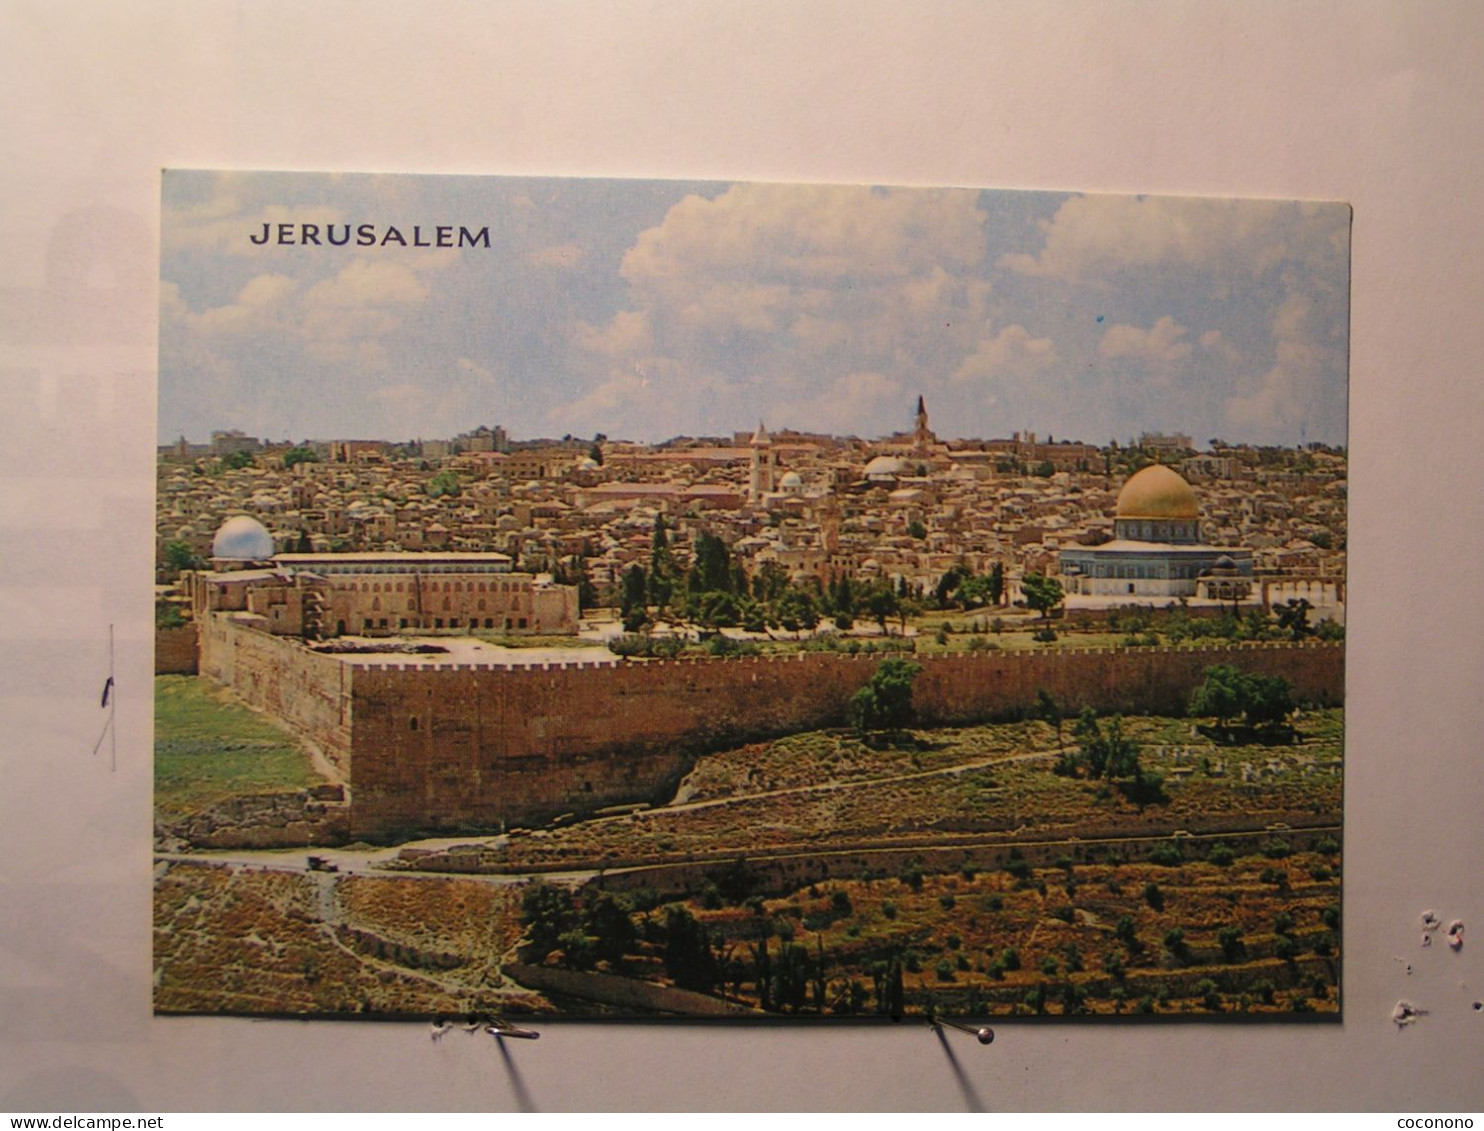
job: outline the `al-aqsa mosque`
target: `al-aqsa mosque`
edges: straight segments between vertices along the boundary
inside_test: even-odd
[[[1250,549],[1212,547],[1201,542],[1199,506],[1195,492],[1185,479],[1169,467],[1152,464],[1126,479],[1116,502],[1113,540],[1095,547],[1069,546],[1059,554],[1062,580],[1068,594],[1160,598],[1205,597],[1222,600],[1240,600],[1250,595],[1254,564]]]

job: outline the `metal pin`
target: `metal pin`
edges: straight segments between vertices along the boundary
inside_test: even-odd
[[[439,1041],[448,1032],[452,1030],[453,1026],[452,1022],[442,1018],[438,1018],[432,1023],[430,1035],[431,1039],[435,1042]]]
[[[492,1017],[485,1031],[490,1035],[497,1038],[508,1037],[512,1038],[534,1040],[540,1037],[539,1032],[529,1029],[519,1027],[501,1018]]]
[[[929,1015],[927,1020],[929,1025],[934,1027],[945,1026],[973,1035],[980,1044],[987,1045],[992,1043],[995,1038],[994,1031],[988,1027],[973,1027],[933,1015]]]

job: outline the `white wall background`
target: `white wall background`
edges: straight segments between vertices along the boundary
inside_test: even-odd
[[[0,1110],[913,1108],[1481,1109],[1484,988],[1479,754],[1484,537],[1479,488],[1483,347],[1484,7],[1467,3],[671,3],[421,3],[0,0],[0,729]],[[1003,1023],[991,1049],[950,1033],[959,1070],[926,1027],[547,1026],[541,1042],[515,1047],[506,1061],[483,1037],[429,1042],[424,1025],[153,1018],[150,1013],[150,608],[158,171],[165,166],[815,180],[1341,199],[1354,203],[1350,642],[1343,1024],[1116,1025]],[[118,627],[118,747],[92,757],[111,621]],[[1427,906],[1475,925],[1463,953],[1419,949],[1417,915]],[[1403,995],[1432,1011],[1404,1032],[1387,1018]]]

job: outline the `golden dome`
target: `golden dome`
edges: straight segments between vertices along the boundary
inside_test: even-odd
[[[1199,519],[1196,497],[1191,487],[1178,473],[1163,465],[1152,465],[1137,472],[1126,481],[1118,496],[1115,517],[1134,519]]]

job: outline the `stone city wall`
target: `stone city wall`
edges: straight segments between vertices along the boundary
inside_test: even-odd
[[[250,705],[265,711],[294,728],[319,747],[344,775],[348,775],[351,746],[351,672],[340,660],[308,651],[295,639],[278,637],[222,614],[210,614],[200,628],[200,674],[231,688]]]
[[[491,666],[353,665],[354,763],[353,836],[383,836],[401,832],[527,824],[625,802],[664,801],[701,753],[721,746],[844,722],[849,698],[875,672],[881,657],[810,653],[784,657],[633,662],[610,666],[551,665],[516,669]],[[1343,645],[1315,643],[1188,649],[1150,648],[968,654],[924,658],[913,696],[921,722],[959,724],[1027,710],[1045,688],[1069,714],[1089,705],[1101,711],[1180,713],[1206,667],[1222,663],[1291,680],[1298,698],[1328,704],[1343,703]]]
[[[169,629],[157,628],[155,632],[155,674],[196,674],[198,669],[197,625],[192,623]]]

